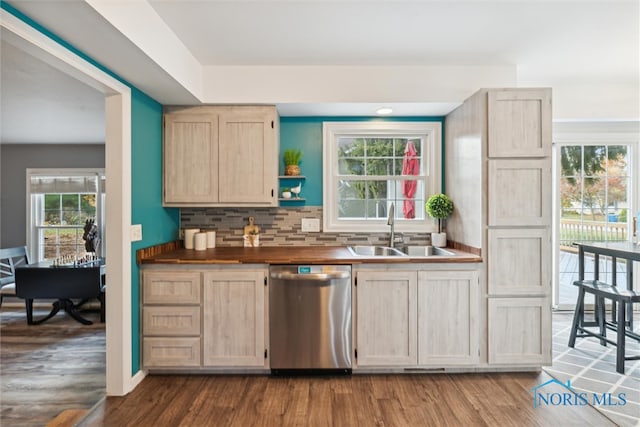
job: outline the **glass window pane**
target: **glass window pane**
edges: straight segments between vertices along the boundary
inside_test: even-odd
[[[57,254],[58,242],[57,230],[53,229],[43,230],[42,232],[44,236],[43,241],[44,239],[44,258],[49,259],[54,258],[58,256]]]
[[[365,219],[366,204],[366,200],[339,200],[339,218],[348,219]]]
[[[607,175],[612,176],[628,176],[629,174],[628,165],[627,146],[608,146],[608,154]]]
[[[43,224],[60,224],[61,199],[59,194],[45,194],[44,199],[44,215],[42,215],[43,220]]]
[[[338,160],[338,174],[343,175],[365,175],[365,163],[363,158],[342,158]]]
[[[581,174],[582,166],[582,146],[565,146],[561,148],[561,174],[564,176],[576,176]]]
[[[70,210],[68,209],[73,209],[77,210],[79,206],[79,199],[78,194],[63,194],[62,197],[62,205],[63,209]]]
[[[366,195],[366,181],[339,180],[338,189],[338,194],[339,200],[353,199],[357,199],[361,200],[365,199]]]
[[[595,176],[600,175],[606,170],[606,159],[607,151],[606,146],[597,146],[585,146],[583,153],[584,153],[583,166],[585,176]]]
[[[371,176],[390,176],[395,175],[394,170],[394,162],[392,158],[376,157],[368,157],[366,163],[366,175]]]
[[[84,217],[90,218],[94,218],[96,215],[96,194],[81,194],[81,212]]]
[[[388,187],[389,182],[385,180],[386,181],[367,181],[367,198],[371,200],[380,199],[385,199],[385,200],[391,196]]]

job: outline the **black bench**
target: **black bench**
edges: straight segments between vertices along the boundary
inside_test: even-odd
[[[633,245],[609,243],[601,244],[579,244],[579,280],[572,282],[579,290],[568,347],[574,347],[577,337],[594,337],[600,339],[600,344],[604,346],[608,343],[617,346],[616,359],[616,369],[618,373],[624,374],[624,368],[625,360],[640,360],[640,356],[625,356],[625,342],[627,336],[640,341],[640,335],[633,332],[633,321],[632,317],[633,303],[640,303],[640,294],[632,289],[633,260],[637,260],[638,252]],[[611,256],[614,273],[612,277],[614,284],[609,284],[599,280],[599,255],[606,255]],[[617,286],[616,279],[616,266],[617,258],[627,259],[627,286]],[[595,296],[595,321],[586,322],[584,318],[584,300],[587,293]],[[594,253],[595,268],[593,280],[584,280],[584,252]],[[611,301],[612,317],[610,321],[606,320],[605,305],[605,300]],[[615,342],[607,337],[607,329],[616,331],[616,338]],[[586,328],[597,326],[597,332]]]

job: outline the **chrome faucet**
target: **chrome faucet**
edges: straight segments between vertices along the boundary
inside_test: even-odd
[[[394,227],[394,222],[395,210],[394,203],[392,202],[389,208],[388,220],[387,225],[391,226],[390,227],[390,232],[389,247],[394,247],[395,238]]]

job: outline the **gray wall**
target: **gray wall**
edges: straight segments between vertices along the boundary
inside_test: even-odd
[[[26,168],[105,168],[105,144],[72,144],[65,145],[43,144],[0,144],[0,247],[6,247],[21,246],[26,244],[26,226],[27,222],[26,203]]]

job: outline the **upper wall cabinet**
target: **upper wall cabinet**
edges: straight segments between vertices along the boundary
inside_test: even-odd
[[[488,125],[489,157],[543,157],[550,156],[551,146],[551,125],[552,121],[551,102],[551,89],[533,89],[531,90],[489,90],[488,95]]]
[[[275,106],[233,106],[225,107],[199,106],[195,107],[170,107],[165,111],[164,134],[163,205],[176,207],[197,206],[277,206],[278,127]]]

